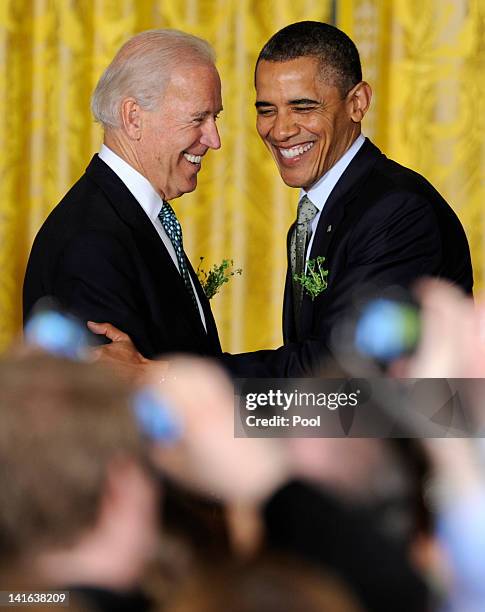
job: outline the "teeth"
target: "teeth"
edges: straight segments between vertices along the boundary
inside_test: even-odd
[[[186,153],[182,154],[184,155],[185,159],[192,163],[197,164],[201,162],[202,156],[200,155],[193,155]]]
[[[288,158],[288,159],[296,157],[302,154],[312,148],[315,143],[311,142],[303,146],[297,146],[290,149],[286,149],[280,148],[279,150],[281,154],[284,158]]]

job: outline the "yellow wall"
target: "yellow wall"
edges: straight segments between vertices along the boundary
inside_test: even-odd
[[[485,144],[485,0],[343,0],[339,5],[339,24],[355,41],[360,51],[365,77],[374,87],[375,93],[371,110],[364,123],[364,130],[388,156],[421,173],[440,191],[457,213],[465,228],[471,248],[475,280],[475,294],[483,287],[484,274]]]

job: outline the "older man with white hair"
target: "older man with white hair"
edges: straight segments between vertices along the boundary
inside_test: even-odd
[[[180,225],[168,201],[195,190],[203,157],[209,150],[221,147],[215,120],[222,109],[220,81],[214,62],[214,52],[206,41],[180,31],[159,29],[143,32],[132,38],[121,48],[98,82],[92,100],[92,112],[104,128],[104,142],[98,154],[93,157],[85,173],[51,213],[36,237],[29,260],[24,285],[24,320],[28,317],[40,298],[51,296],[64,308],[86,321],[109,321],[128,333],[141,353],[148,357],[169,351],[187,351],[209,355],[220,354],[220,344],[210,307],[184,251]]]

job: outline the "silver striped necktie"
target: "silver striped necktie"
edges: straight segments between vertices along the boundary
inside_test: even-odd
[[[292,275],[292,279],[296,273],[299,277],[305,272],[306,249],[312,234],[312,222],[318,212],[317,208],[306,195],[301,198],[298,206],[296,223],[291,237],[290,246],[290,258]],[[299,314],[303,293],[303,288],[301,284],[293,280],[293,289],[295,317],[298,325],[299,319]]]

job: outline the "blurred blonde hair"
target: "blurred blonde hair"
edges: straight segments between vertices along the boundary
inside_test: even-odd
[[[43,355],[4,358],[0,363],[0,488],[2,495],[0,506],[0,556],[5,560],[54,545],[67,545],[96,522],[108,468],[115,459],[128,457],[146,465],[145,449],[131,409],[131,389],[99,366],[69,361]]]

